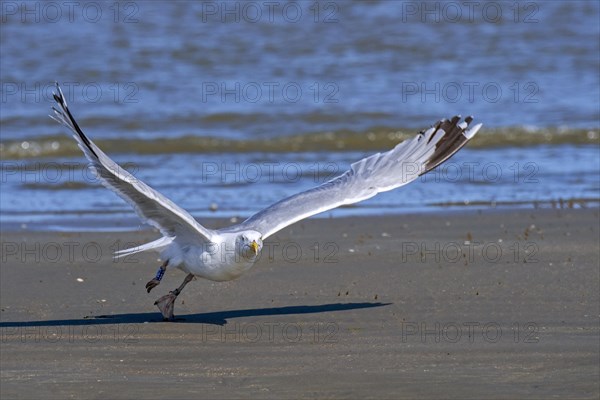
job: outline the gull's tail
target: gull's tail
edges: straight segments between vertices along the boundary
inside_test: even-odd
[[[120,250],[114,253],[117,258],[125,257],[130,255],[148,250],[153,250],[159,252],[164,249],[172,243],[175,238],[173,237],[162,237],[154,241],[131,248]]]

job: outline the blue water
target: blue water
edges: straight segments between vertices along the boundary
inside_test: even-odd
[[[594,140],[588,145],[569,144],[465,149],[452,160],[466,173],[465,163],[474,162],[487,166],[486,176],[456,179],[444,173],[353,207],[335,211],[333,215],[406,212],[444,209],[462,204],[549,204],[562,198],[592,199],[594,205],[600,197],[597,135],[600,125],[600,7],[597,1],[541,2],[482,2],[473,9],[462,2],[311,2],[277,3],[272,10],[265,2],[167,2],[79,3],[71,9],[59,2],[6,2],[1,3],[0,72],[1,83],[0,150],[17,140],[28,146],[41,138],[64,135],[64,129],[48,118],[53,81],[60,81],[79,123],[94,139],[171,139],[192,136],[264,141],[293,135],[345,131],[367,134],[372,129],[421,129],[453,113],[472,114],[488,128],[520,127],[522,134],[544,128],[568,132],[578,128]],[[198,216],[246,216],[284,196],[322,182],[334,170],[313,175],[315,168],[334,165],[340,173],[352,162],[369,153],[357,151],[296,152],[215,154],[171,152],[166,144],[164,154],[134,154],[124,141],[114,158],[135,167],[140,177]],[[110,225],[115,217],[133,216],[124,202],[82,175],[85,168],[80,166],[72,177],[64,173],[65,166],[83,162],[82,156],[11,157],[2,158],[2,189],[0,218],[4,228],[22,223],[57,229],[68,227],[83,216]],[[262,166],[261,180],[254,182],[254,175],[207,175],[203,168],[242,168],[249,165]],[[280,170],[287,167],[303,172],[300,178],[282,177]],[[538,181],[523,183],[521,173],[515,181],[515,170],[538,177]],[[56,180],[47,174],[57,163],[64,170]],[[501,178],[489,179],[493,168],[502,170]],[[279,163],[270,176],[264,163]]]
[[[403,188],[381,194],[365,202],[323,213],[322,217],[377,214],[392,214],[462,209],[473,206],[479,209],[517,207],[521,208],[598,207],[600,203],[600,189],[598,149],[592,146],[538,146],[494,149],[464,149],[444,165]],[[137,156],[132,154],[115,157],[116,161],[124,165],[138,178],[148,183],[199,218],[218,217],[243,219],[278,200],[322,183],[348,169],[350,163],[366,155],[354,152],[337,153],[297,153],[282,159],[281,154],[183,154],[158,156]],[[86,170],[85,164],[68,159],[60,159],[48,164],[32,164],[27,168],[16,171],[17,162],[3,162],[3,194],[0,198],[3,226],[20,228],[22,224],[40,229],[59,229],[136,228],[139,223],[129,205],[100,185],[94,175]],[[68,184],[81,184],[73,188]],[[569,199],[576,199],[569,205]]]

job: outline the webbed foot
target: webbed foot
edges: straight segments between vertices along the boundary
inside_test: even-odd
[[[158,307],[162,314],[165,321],[174,319],[174,303],[179,293],[174,293],[176,292],[172,291],[167,294],[156,300],[154,304]]]
[[[160,281],[157,279],[155,278],[147,282],[146,286],[145,286],[148,293],[150,293],[151,290],[160,284]]]

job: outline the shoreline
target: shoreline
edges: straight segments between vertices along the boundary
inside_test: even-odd
[[[554,200],[513,202],[475,201],[468,204],[457,203],[437,204],[421,210],[416,210],[408,208],[385,212],[386,208],[380,207],[369,209],[361,208],[362,213],[358,215],[349,214],[345,211],[354,207],[341,207],[347,210],[334,209],[311,217],[310,220],[338,220],[362,218],[402,218],[423,217],[439,215],[470,215],[474,213],[503,213],[537,211],[546,212],[564,210],[600,210],[600,198],[589,198],[561,198]],[[71,216],[66,225],[63,218],[62,225],[56,225],[50,220],[35,221],[21,224],[4,220],[0,233],[29,232],[76,232],[85,233],[102,232],[106,233],[115,232],[130,233],[139,232],[151,229],[148,225],[142,224],[131,208],[126,208],[121,211],[105,213],[98,213],[94,210],[80,213],[81,217],[86,214],[87,218],[75,218]],[[200,223],[209,227],[223,227],[233,225],[241,222],[253,215],[239,216],[233,211],[218,211],[232,216],[210,215],[194,213],[194,218]],[[106,217],[100,220],[92,218],[100,215],[110,215],[119,218],[118,226],[110,224]],[[90,228],[91,225],[100,225],[97,229]],[[47,226],[53,227],[48,230]]]
[[[150,230],[131,232],[2,232],[3,259],[0,268],[1,398],[126,398],[189,398],[205,392],[212,398],[304,398],[309,397],[416,398],[542,398],[546,397],[593,398],[600,394],[595,378],[600,374],[599,233],[600,209],[471,210],[451,213],[304,220],[266,239],[262,258],[253,269],[237,280],[221,284],[199,279],[189,284],[175,303],[176,322],[162,322],[154,300],[180,284],[185,274],[169,270],[161,284],[148,295],[143,287],[159,265],[155,254],[141,254],[130,259],[112,260],[112,252],[128,241],[138,243],[155,239],[159,234]],[[226,219],[202,220],[209,228],[231,223]]]

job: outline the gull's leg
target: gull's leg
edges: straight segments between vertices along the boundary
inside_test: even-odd
[[[174,304],[175,300],[180,293],[183,289],[190,281],[194,279],[194,275],[190,273],[185,278],[181,285],[175,290],[170,292],[166,295],[156,300],[154,304],[157,305],[161,312],[164,320],[170,320],[174,318],[173,309],[174,311]]]
[[[159,285],[164,275],[167,266],[169,261],[167,259],[159,268],[154,279],[150,280],[146,285],[146,289],[148,293],[155,287]]]

